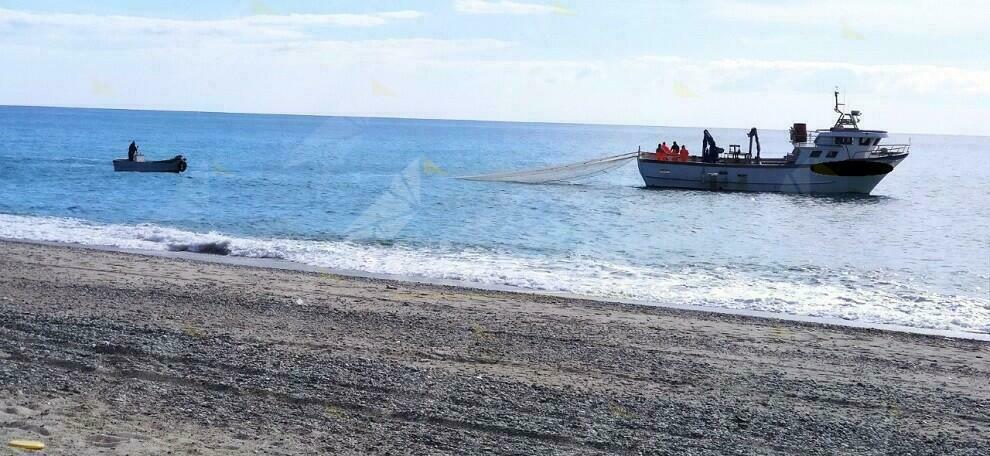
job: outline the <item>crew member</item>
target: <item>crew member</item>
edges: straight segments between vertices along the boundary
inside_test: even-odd
[[[679,160],[682,161],[688,161],[689,159],[689,152],[686,146],[681,146],[679,156]]]
[[[129,161],[133,161],[135,160],[138,149],[136,143],[132,140],[129,147],[128,154],[128,159]]]

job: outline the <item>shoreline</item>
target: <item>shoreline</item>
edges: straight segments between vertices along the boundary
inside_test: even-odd
[[[112,246],[6,238],[0,237],[0,242],[21,243],[102,251],[239,266],[333,275],[351,278],[393,281],[398,283],[450,287],[455,289],[500,292],[590,301],[604,304],[644,306],[691,312],[713,313],[818,325],[823,325],[897,332],[930,336],[966,339],[981,341],[990,341],[990,333],[914,327],[910,326],[804,315],[765,311],[644,301],[581,295],[572,293],[530,289],[506,285],[490,285],[456,280],[400,275],[371,273],[357,270],[344,270],[314,266],[287,260],[220,255],[185,251],[151,250],[123,248]]]
[[[0,439],[42,440],[51,454],[436,454],[931,454],[990,454],[990,344],[981,341],[677,309],[257,267],[55,245],[0,241],[0,428]]]

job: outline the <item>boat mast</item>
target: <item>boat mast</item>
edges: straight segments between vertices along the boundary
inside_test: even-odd
[[[845,106],[845,104],[839,102],[839,90],[837,86],[834,91],[835,103],[834,111],[839,114],[839,118],[837,120],[833,129],[845,129],[847,125],[858,130],[858,121],[857,117],[860,115],[860,111],[854,110],[847,114],[840,109],[840,106]]]
[[[840,115],[840,116],[845,114],[842,111],[839,107],[845,105],[839,102],[839,92],[840,94],[838,87],[836,86],[834,91],[835,103],[834,111]]]

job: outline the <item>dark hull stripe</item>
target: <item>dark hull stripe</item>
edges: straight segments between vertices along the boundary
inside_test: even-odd
[[[811,166],[812,172],[822,175],[835,176],[856,176],[854,177],[885,175],[889,173],[893,170],[893,166],[887,163],[873,161],[857,160],[845,160],[845,161],[821,163],[815,164]]]

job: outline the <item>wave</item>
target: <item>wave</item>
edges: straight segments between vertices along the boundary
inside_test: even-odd
[[[843,271],[817,267],[698,264],[677,264],[662,268],[625,264],[579,255],[542,256],[481,248],[443,246],[415,247],[398,243],[308,240],[236,237],[216,232],[201,233],[149,224],[130,225],[93,223],[77,219],[0,214],[0,237],[165,251],[183,251],[254,258],[277,259],[337,270],[402,276],[430,280],[451,280],[489,286],[508,286],[540,291],[559,292],[595,297],[773,312],[922,328],[990,333],[990,300],[932,292],[909,278],[901,280],[889,271]]]
[[[231,252],[229,239],[223,241],[185,244],[187,243],[169,244],[167,248],[171,251],[186,251],[200,253],[219,255],[229,255]]]

